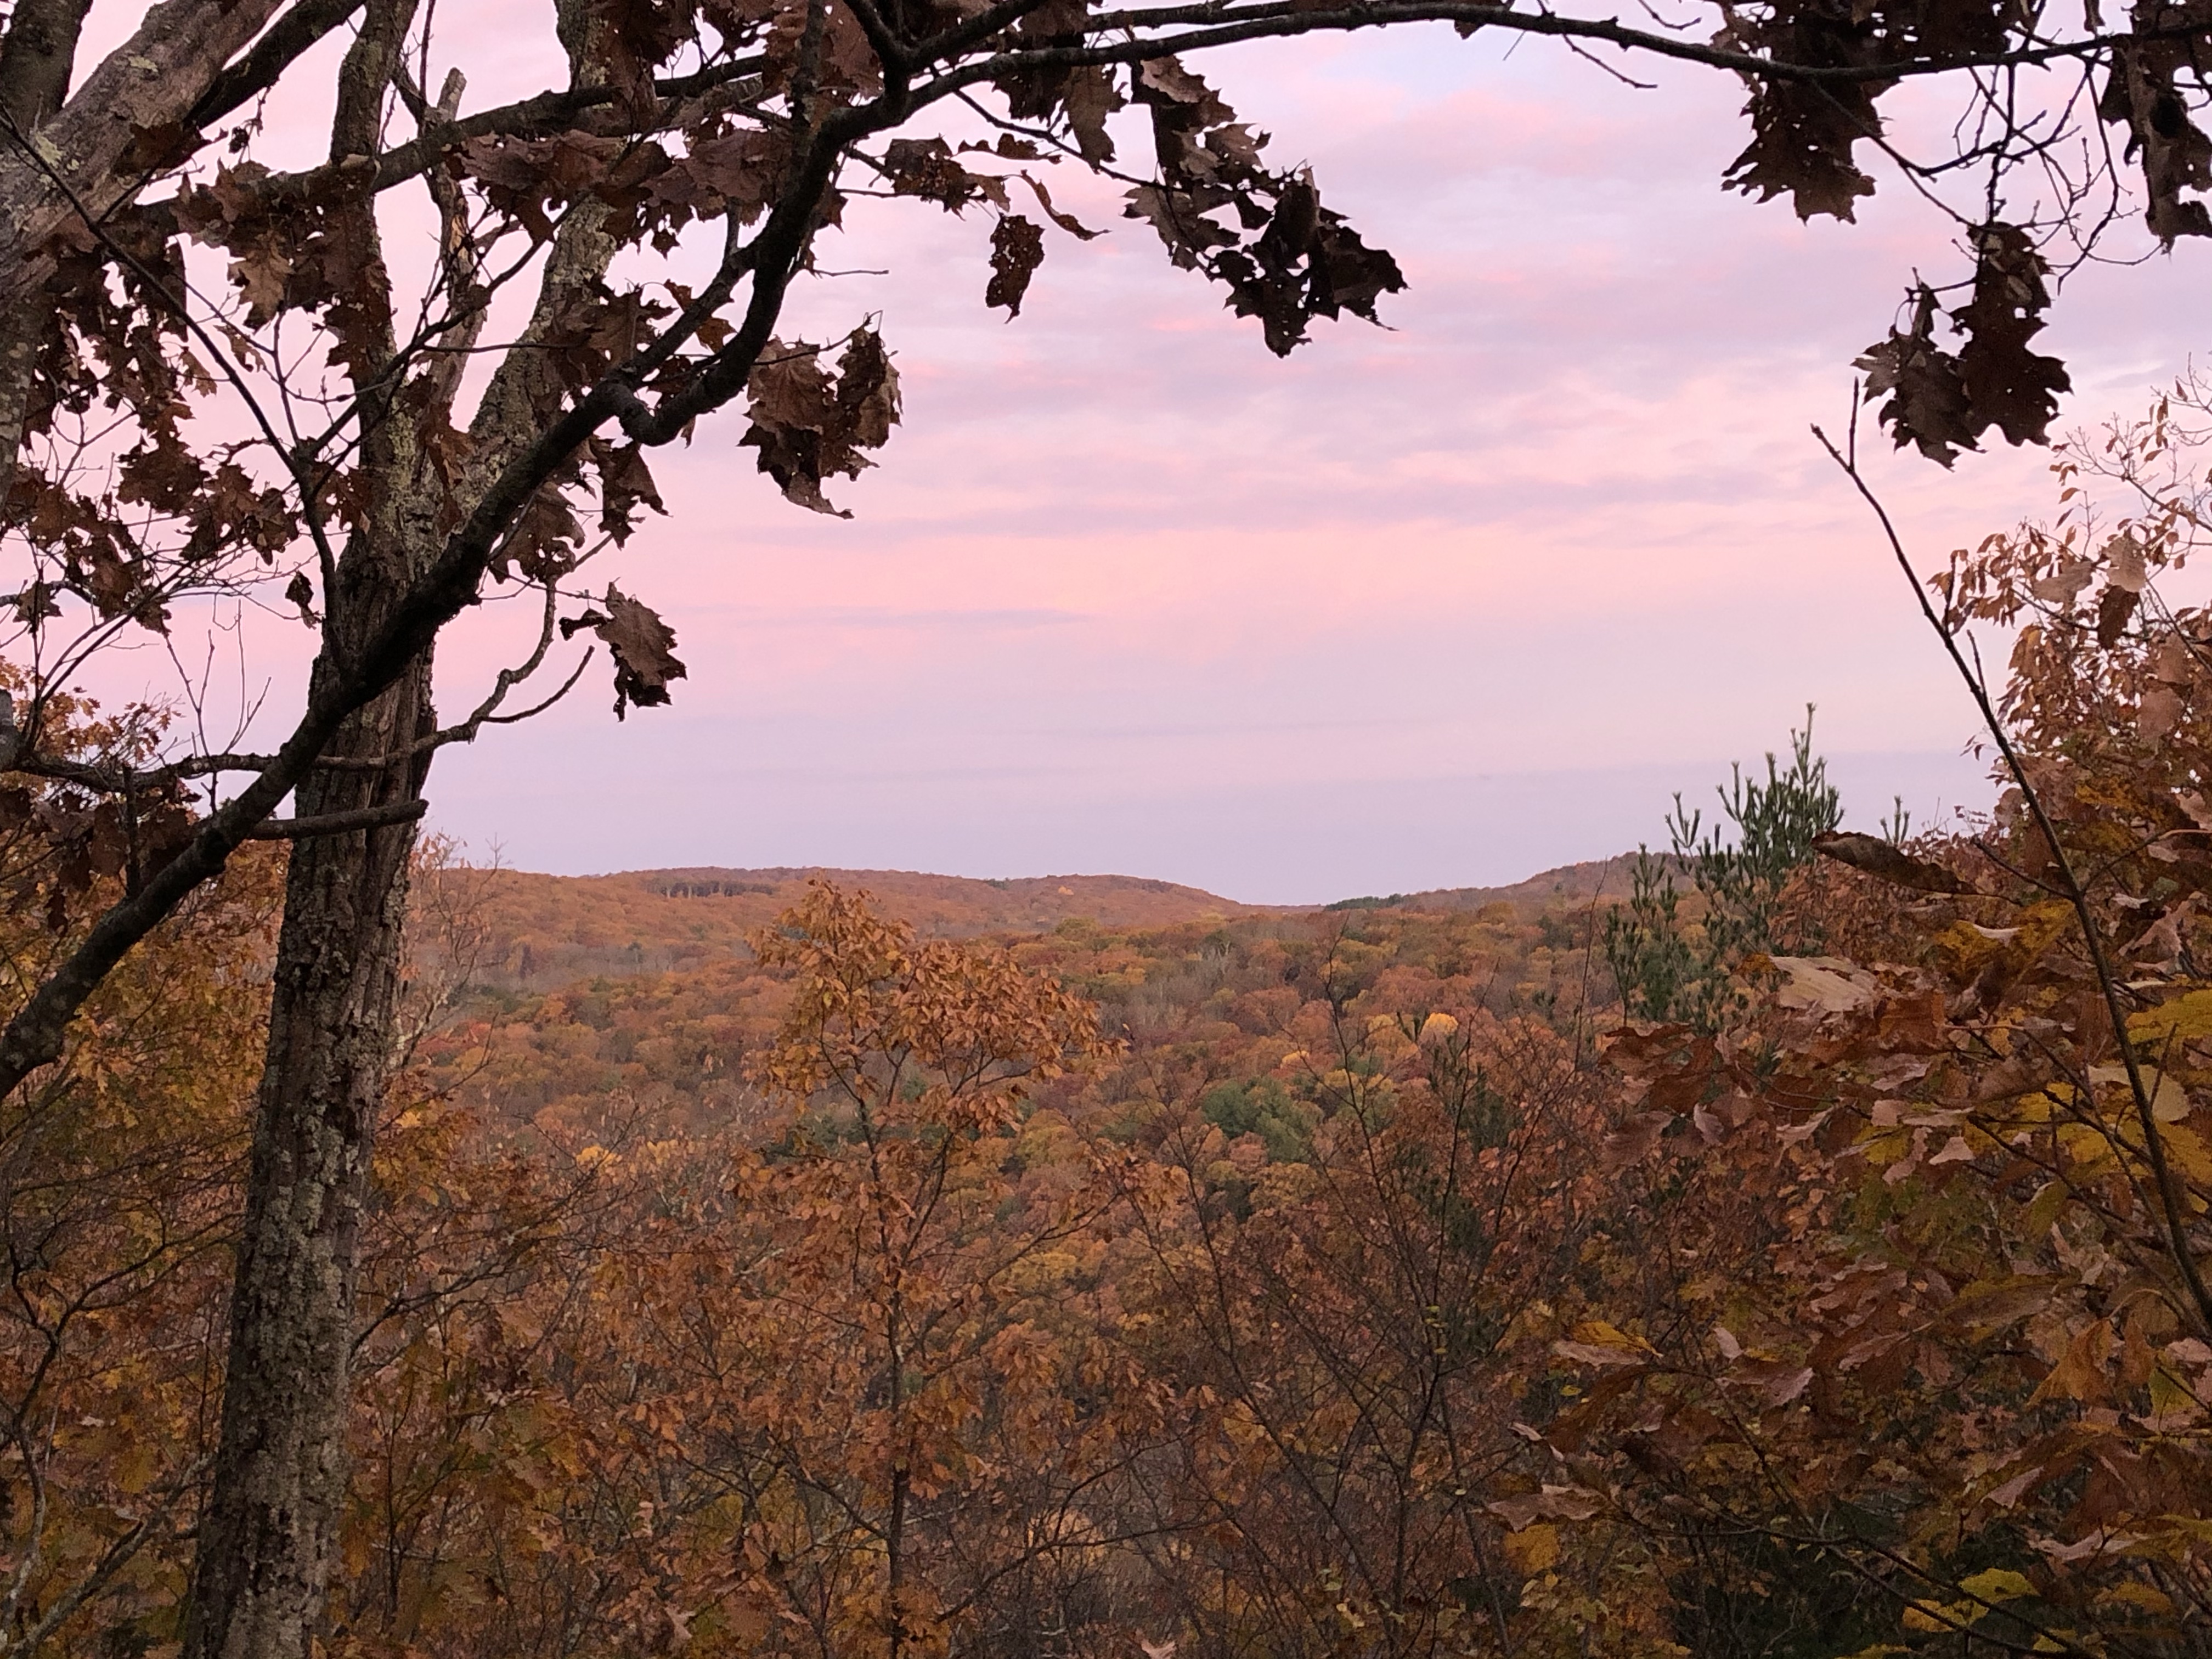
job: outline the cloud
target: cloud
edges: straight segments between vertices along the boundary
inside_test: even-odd
[[[784,334],[828,339],[873,314],[899,357],[908,419],[873,470],[836,494],[849,523],[795,512],[757,475],[731,415],[653,460],[672,516],[646,524],[609,573],[671,618],[690,672],[675,709],[641,711],[618,729],[590,686],[544,719],[440,758],[430,786],[438,819],[556,869],[668,861],[854,862],[992,872],[1080,865],[1216,883],[1241,896],[1315,896],[1497,878],[1623,845],[1699,767],[1775,746],[1809,700],[1832,747],[1875,755],[1950,755],[1972,720],[1867,520],[1806,431],[1848,420],[1852,356],[1886,330],[1912,273],[1959,274],[1956,227],[1891,181],[1853,226],[1810,225],[1718,187],[1743,137],[1734,80],[1674,65],[1638,93],[1543,42],[1458,41],[1442,25],[1396,36],[1279,42],[1211,57],[1202,67],[1411,278],[1376,327],[1329,324],[1286,362],[1121,211],[1117,186],[1054,174],[1054,200],[1109,235],[1085,244],[1055,232],[1018,321],[984,310],[988,215],[955,219],[913,202],[854,201],[823,268],[891,271],[802,281]],[[2134,406],[2198,343],[2209,249],[2185,246],[2136,269],[2087,268],[2070,279],[2046,339],[2074,368],[2070,421]],[[2048,502],[2045,454],[2000,448],[1942,473],[1868,434],[1871,470],[1923,566]],[[484,0],[452,12],[474,107],[528,91],[545,71],[543,0]],[[486,606],[440,651],[442,702],[470,704],[530,624],[526,606]],[[1482,776],[1607,779],[1578,787],[1477,785]],[[1146,152],[1135,113],[1120,129],[1126,159]]]

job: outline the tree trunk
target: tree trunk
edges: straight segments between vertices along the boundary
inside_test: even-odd
[[[183,1659],[308,1659],[345,1507],[358,1235],[369,1188],[375,1131],[391,1071],[413,822],[295,842],[276,956],[265,1066],[257,1100],[246,1205],[234,1268],[230,1340],[220,1438],[185,1618]],[[359,272],[348,307],[331,318],[346,357],[366,367],[357,480],[367,506],[331,575],[312,698],[338,664],[357,657],[437,547],[422,495],[418,423],[399,400],[389,288],[374,194],[362,192],[331,208],[327,221]],[[421,799],[435,724],[427,651],[392,688],[345,723],[295,794],[295,812],[311,817]],[[339,73],[332,155],[368,153],[417,0],[370,0]]]
[[[291,855],[272,999],[266,1066],[258,1099],[246,1208],[235,1273],[228,1364],[212,1500],[201,1525],[184,1647],[185,1659],[305,1659],[335,1553],[347,1482],[346,1449],[358,1235],[390,1064],[413,823],[301,841]],[[364,758],[401,752],[432,727],[427,659],[349,724],[331,753]],[[420,798],[428,751],[379,771],[322,770],[297,796],[301,813],[338,811]]]
[[[231,1340],[220,1439],[209,1506],[199,1532],[181,1659],[307,1659],[322,1613],[345,1501],[358,1232],[369,1188],[374,1132],[395,1051],[397,1000],[413,823],[296,842],[292,854],[234,1293]],[[362,527],[348,539],[325,600],[323,665],[354,656],[442,546],[442,493],[423,440],[425,418],[449,419],[463,360],[483,317],[458,325],[403,397],[373,196],[330,211],[336,232],[352,240],[366,277],[349,322],[353,360],[388,368],[364,377],[358,486],[368,500]],[[428,653],[390,690],[347,724],[295,796],[297,813],[315,816],[421,799],[435,728]],[[523,344],[495,370],[470,430],[476,489],[531,442],[564,394],[546,356]],[[384,99],[418,0],[371,0],[341,72],[331,155],[368,154],[374,146]],[[548,333],[568,305],[602,281],[613,253],[604,204],[587,199],[569,210],[549,258],[526,343]],[[561,35],[579,85],[600,80],[585,0],[556,0]],[[473,259],[451,274],[459,286],[473,281]],[[332,760],[386,761],[376,767],[330,766]]]

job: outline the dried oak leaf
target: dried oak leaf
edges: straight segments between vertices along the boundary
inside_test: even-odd
[[[2049,268],[2026,230],[1994,220],[1972,233],[1977,260],[1972,301],[1952,315],[1954,322],[1967,337],[1958,355],[1961,380],[1978,428],[1994,424],[2011,444],[2043,443],[2057,411],[2058,395],[2070,388],[2070,379],[2059,360],[2029,350],[2027,343],[2045,327],[2042,314],[2051,301],[2045,278]]]
[[[574,563],[576,550],[583,539],[582,529],[557,482],[541,486],[516,520],[514,526],[500,546],[492,563],[493,573],[504,580],[510,568],[519,569],[524,579],[536,582],[548,574],[567,570]]]
[[[313,606],[313,587],[304,571],[295,571],[284,591],[285,599],[296,606],[303,624],[312,629],[319,625],[320,618]]]
[[[46,618],[60,616],[63,612],[55,598],[59,589],[45,580],[36,580],[15,593],[0,597],[0,604],[8,606],[21,623],[34,628]]]
[[[1889,400],[1879,411],[1879,421],[1890,429],[1899,447],[1912,443],[1928,458],[1948,468],[1959,450],[1976,448],[1976,433],[1956,358],[1933,343],[1932,331],[1936,296],[1924,283],[1917,290],[1913,323],[1908,331],[1892,330],[1887,338],[1863,353],[1854,364],[1866,377],[1863,398],[1870,403],[1887,394]]]
[[[1054,207],[1046,186],[1025,170],[1016,175],[1030,186],[1043,212],[1058,228],[1082,240],[1094,240],[1104,233],[1085,227],[1071,215]]]
[[[883,163],[895,194],[918,197],[957,212],[971,202],[987,198],[1003,210],[1008,204],[1005,183],[996,175],[975,173],[961,165],[943,137],[892,139],[886,147]]]
[[[1869,835],[1837,830],[1817,835],[1811,844],[1817,854],[1899,886],[1929,893],[1962,894],[1979,890],[1944,866],[1908,854],[1890,842]]]
[[[1115,149],[1105,127],[1108,118],[1126,103],[1115,66],[1048,67],[1031,64],[1000,76],[997,84],[1008,101],[1008,112],[1017,119],[1056,125],[1063,121],[1083,160],[1094,165],[1115,159]],[[1086,0],[1046,0],[1021,16],[1010,31],[1024,47],[1079,44],[1089,21]]]
[[[1851,222],[1856,199],[1874,193],[1874,181],[1852,161],[1853,144],[1879,130],[1869,93],[1856,86],[1842,91],[1784,80],[1759,82],[1744,109],[1753,126],[1753,140],[1723,171],[1723,185],[1765,200],[1787,192],[1801,221],[1821,215]]]
[[[620,445],[596,437],[590,443],[592,459],[600,478],[602,507],[599,528],[621,545],[634,530],[637,507],[643,505],[665,516],[666,510],[641,448],[637,444]]]
[[[1082,67],[1069,71],[1060,93],[1060,104],[1081,157],[1091,164],[1115,160],[1115,149],[1106,130],[1106,120],[1128,101],[1120,88],[1112,66]]]
[[[653,609],[623,594],[611,583],[605,596],[605,611],[591,609],[559,624],[564,638],[588,626],[607,646],[615,663],[615,713],[621,720],[628,706],[651,707],[669,702],[668,683],[688,676],[684,665],[672,654],[676,635]]]
[[[740,223],[750,224],[764,211],[787,162],[789,138],[780,131],[755,128],[743,128],[724,136],[693,140],[684,160],[672,167],[671,178],[655,186],[665,193],[694,184],[736,211]],[[715,210],[713,201],[702,199],[694,205],[704,215]]]
[[[1010,213],[1002,216],[993,231],[991,259],[992,275],[986,289],[985,302],[988,307],[1005,307],[1010,318],[1018,315],[1022,301],[1033,273],[1044,258],[1042,228],[1022,216]]]
[[[822,495],[821,482],[832,475],[855,477],[872,463],[863,452],[882,447],[900,416],[898,380],[889,354],[875,331],[862,327],[851,336],[833,375],[822,366],[822,347],[769,341],[747,382],[749,429],[739,443],[759,450],[758,468],[773,477],[788,499],[817,512],[849,518]]]
[[[2212,236],[2212,213],[2203,200],[2184,198],[2183,192],[2212,191],[2212,140],[2191,119],[2177,84],[2177,74],[2192,69],[2199,38],[2179,34],[2163,40],[2129,41],[2116,49],[2113,69],[2097,110],[2102,120],[2128,128],[2127,155],[2140,154],[2147,200],[2146,223],[2167,245],[2180,236]],[[2143,8],[2168,13],[2152,21],[2170,27],[2190,7]]]
[[[1952,314],[1949,321],[1966,338],[1954,355],[1933,343],[1936,296],[1925,283],[1917,289],[1913,325],[1863,354],[1856,364],[1867,376],[1865,398],[1890,396],[1879,415],[1900,447],[1909,443],[1948,467],[1959,449],[1976,449],[1980,434],[1994,425],[2013,444],[2043,443],[2070,377],[2059,360],[2030,350],[2028,343],[2044,326],[2042,313],[2048,307],[2047,265],[2023,229],[1994,220],[1972,232],[1976,264],[1972,300]]]
[[[1849,222],[1857,198],[1873,193],[1874,183],[1852,160],[1856,143],[1878,137],[1881,128],[1875,101],[1896,82],[1892,81],[1809,82],[1763,77],[1753,80],[1744,112],[1751,122],[1752,140],[1723,173],[1724,185],[1765,199],[1787,192],[1801,220],[1821,214]],[[1881,4],[1836,5],[1806,0],[1783,0],[1759,12],[1729,10],[1718,43],[1747,53],[1813,68],[1865,70],[1921,50],[1894,38],[1894,26]],[[1916,20],[1929,9],[1915,9]]]

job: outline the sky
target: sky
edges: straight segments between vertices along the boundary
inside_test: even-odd
[[[1807,429],[1849,419],[1852,357],[1886,331],[1914,269],[1947,281],[1964,270],[1941,219],[1892,184],[1845,227],[1723,192],[1718,177],[1742,140],[1739,87],[1709,73],[1663,67],[1638,91],[1543,41],[1515,48],[1425,27],[1387,37],[1261,45],[1196,64],[1407,275],[1408,291],[1382,301],[1384,326],[1328,322],[1286,362],[1095,185],[1055,174],[1054,198],[1107,234],[1085,244],[1055,233],[1018,320],[981,306],[990,222],[910,204],[855,204],[817,278],[798,295],[790,333],[831,338],[872,313],[898,358],[906,418],[872,472],[831,491],[850,520],[811,515],[780,498],[727,414],[653,462],[667,506],[602,573],[668,617],[689,671],[672,705],[614,720],[603,674],[546,715],[438,757],[431,823],[515,867],[574,872],[686,865],[896,867],[978,876],[1109,872],[1182,880],[1251,902],[1494,884],[1662,838],[1667,802],[1784,743],[1809,702],[1852,823],[1870,828],[1901,794],[1923,822],[1988,798],[1969,707],[1868,516]],[[2074,369],[2063,424],[2136,410],[2197,346],[2209,250],[2074,276],[2045,339]],[[1921,565],[2051,504],[2047,453],[2002,447],[1946,471],[1881,444],[1871,472]],[[531,88],[545,5],[477,0],[447,37],[471,72],[468,109]],[[441,706],[471,703],[530,618],[494,605],[441,647]]]

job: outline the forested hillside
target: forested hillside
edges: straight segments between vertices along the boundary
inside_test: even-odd
[[[837,870],[685,868],[573,878],[457,866],[447,880],[457,889],[449,902],[468,909],[471,975],[479,984],[520,989],[552,988],[586,976],[620,976],[687,968],[748,953],[750,935],[800,899],[816,878],[872,894],[883,908],[931,939],[1048,931],[1069,921],[1109,929],[1156,927],[1321,909],[1407,907],[1424,910],[1479,910],[1503,903],[1531,918],[1548,906],[1626,892],[1630,860],[1619,859],[1546,872],[1515,886],[1352,898],[1310,907],[1252,906],[1172,883],[1131,877],[1069,875],[984,880],[901,872]]]
[[[456,914],[459,945],[450,957],[424,952],[425,981],[451,981],[452,1014],[423,1050],[442,1089],[504,1121],[590,1121],[614,1097],[697,1125],[752,1097],[747,1067],[787,1012],[788,980],[764,965],[739,917],[776,897],[802,904],[822,883],[859,895],[922,937],[969,937],[999,908],[996,884],[895,876],[886,896],[862,872],[793,879],[775,894],[729,893],[730,874],[710,878],[724,890],[702,897],[665,897],[673,882],[702,884],[696,872],[585,879],[510,876],[456,868],[430,873]],[[1080,904],[1107,911],[1169,913],[1149,927],[1075,914],[985,935],[1027,969],[1048,975],[1097,1005],[1105,1028],[1144,1048],[1197,1042],[1226,1073],[1253,1064],[1247,1040],[1271,1030],[1333,975],[1346,985],[1395,967],[1433,976],[1458,1003],[1511,1013],[1560,1013],[1608,984],[1601,960],[1587,948],[1602,932],[1588,898],[1522,905],[1499,898],[1477,909],[1369,902],[1310,912],[1255,910],[1186,889],[1109,877],[1007,883],[1024,918]],[[605,969],[538,992],[514,967],[527,950],[534,963],[587,957],[581,940],[655,940],[604,952]],[[514,942],[518,911],[537,927]],[[662,943],[680,926],[691,933],[681,945]]]
[[[821,875],[877,895],[887,908],[931,938],[1048,928],[1073,916],[1122,927],[1223,918],[1244,913],[1249,907],[1172,883],[1116,876],[1045,877],[988,881],[906,872],[707,868],[651,871],[578,878],[507,871],[471,872],[468,899],[483,938],[475,969],[488,983],[538,988],[591,975],[625,975],[696,965],[746,952],[748,937],[804,896],[809,879]]]

